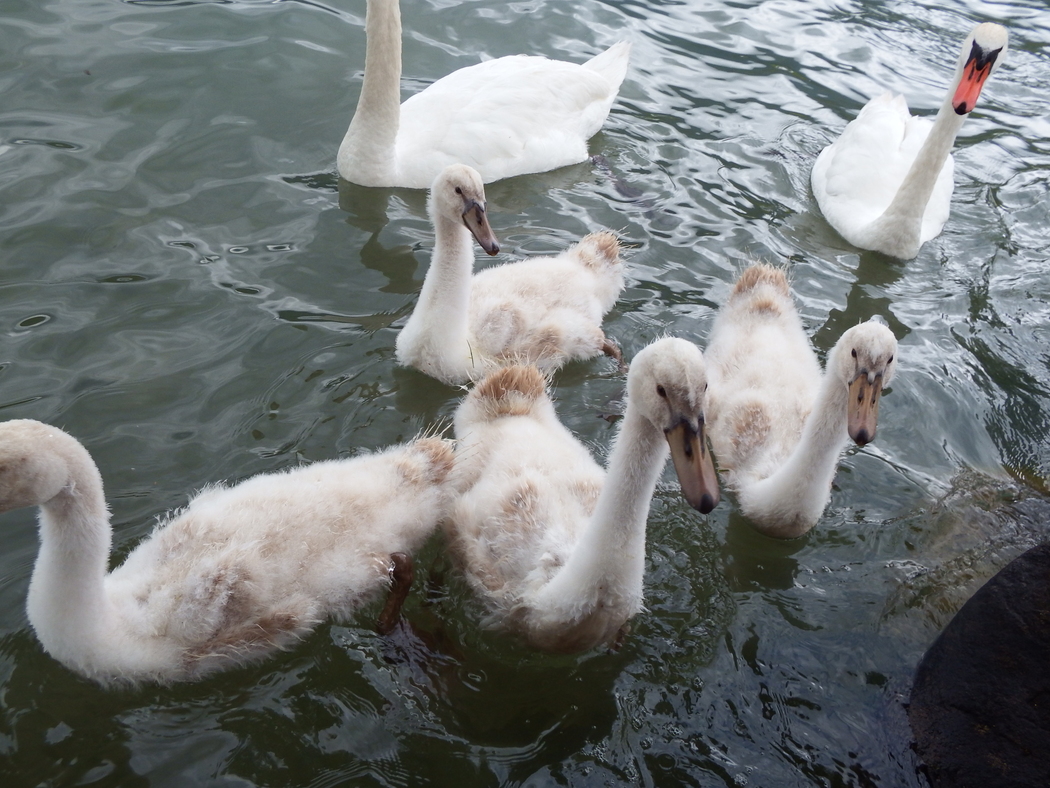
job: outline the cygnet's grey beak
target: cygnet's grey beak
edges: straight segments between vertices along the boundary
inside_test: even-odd
[[[501,250],[498,241],[488,221],[484,205],[475,199],[465,200],[465,210],[462,216],[465,225],[470,231],[485,252],[490,255],[495,255]]]
[[[704,421],[700,421],[698,429],[694,429],[687,421],[682,420],[673,428],[664,432],[670,448],[672,459],[681,487],[683,495],[690,504],[704,514],[708,513],[716,507],[720,500],[719,485],[711,453],[704,434]]]
[[[874,380],[869,381],[868,371],[861,371],[849,386],[848,415],[847,425],[849,437],[862,447],[874,439],[877,427],[879,403],[881,396],[883,378],[882,374],[874,375]]]

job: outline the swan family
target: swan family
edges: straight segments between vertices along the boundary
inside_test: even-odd
[[[411,583],[411,557],[437,531],[470,588],[485,604],[486,621],[545,651],[576,652],[620,643],[629,621],[643,609],[647,516],[669,457],[686,504],[707,515],[720,503],[718,472],[745,517],[764,535],[786,539],[802,536],[820,521],[840,457],[849,440],[862,447],[875,437],[881,394],[897,373],[897,338],[876,318],[846,329],[821,367],[794,305],[786,270],[759,262],[743,270],[718,312],[704,349],[686,338],[661,337],[636,352],[627,369],[625,407],[604,469],[558,418],[551,395],[552,376],[566,364],[620,353],[601,325],[625,287],[625,266],[617,234],[598,228],[560,253],[475,270],[475,241],[488,256],[501,253],[488,213],[484,184],[586,160],[588,139],[603,125],[627,71],[630,45],[623,41],[580,65],[529,56],[505,57],[460,69],[401,103],[401,20],[398,0],[367,0],[365,72],[357,107],[337,155],[338,174],[358,186],[426,188],[435,246],[415,308],[395,337],[396,360],[444,384],[466,387],[454,415],[454,440],[426,436],[355,458],[330,460],[204,489],[107,573],[113,535],[99,471],[84,445],[59,428],[24,418],[0,423],[0,511],[38,506],[40,545],[27,596],[28,619],[45,651],[74,671],[104,685],[191,680],[289,647],[325,620],[347,621],[374,597],[390,592],[378,629],[389,631]],[[812,191],[826,219],[850,244],[906,259],[939,233],[947,218],[952,186],[951,147],[961,125],[1008,49],[1005,29],[982,23],[963,43],[954,82],[934,124],[910,116],[902,98],[873,98],[812,166]]]

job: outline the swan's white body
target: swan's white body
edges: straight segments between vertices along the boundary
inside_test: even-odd
[[[368,0],[366,20],[366,59],[363,85],[354,117],[339,149],[337,162],[340,175],[347,180],[365,186],[428,188],[443,167],[462,162],[477,169],[486,183],[521,174],[540,172],[584,161],[588,157],[587,141],[602,127],[627,71],[630,45],[623,41],[581,65],[534,56],[512,56],[491,60],[453,72],[400,103],[401,49],[401,20],[398,0]]]
[[[523,635],[532,645],[549,651],[574,652],[613,642],[626,621],[642,609],[646,522],[650,501],[670,448],[684,493],[692,505],[707,513],[718,503],[717,479],[703,433],[705,374],[702,354],[692,343],[668,337],[639,352],[629,370],[626,412],[605,473],[557,418],[540,373],[532,366],[511,366],[492,373],[468,394],[454,416],[458,446],[452,484],[459,494],[446,525],[451,548],[473,589],[486,600],[493,623]]]
[[[820,209],[830,224],[851,244],[903,259],[915,258],[921,245],[940,234],[949,215],[954,166],[950,151],[962,123],[973,108],[983,84],[1004,58],[1007,47],[1007,31],[999,25],[987,23],[978,26],[964,42],[952,86],[934,122],[911,116],[904,98],[886,93],[871,100],[847,126],[839,139],[820,153],[812,170],[812,187]]]
[[[896,341],[888,327],[872,320],[848,329],[827,356],[827,373],[823,374],[796,311],[784,273],[763,264],[745,271],[716,317],[705,352],[710,384],[707,407],[710,442],[728,486],[736,491],[741,510],[760,531],[774,537],[789,538],[802,535],[816,523],[827,504],[839,456],[851,436],[860,446],[874,438],[881,388],[889,383],[896,369]]]
[[[533,363],[549,373],[571,360],[591,358],[610,348],[601,327],[603,315],[610,310],[625,285],[617,238],[610,232],[594,232],[557,256],[535,257],[473,273],[474,254],[471,232],[492,255],[500,249],[484,215],[485,195],[479,175],[470,167],[455,165],[444,170],[434,182],[428,202],[435,233],[435,248],[417,305],[396,340],[397,360],[447,383],[460,384],[479,378],[496,367],[514,363]]]
[[[29,619],[46,651],[71,669],[102,684],[187,680],[237,665],[293,643],[328,616],[345,620],[364,602],[389,585],[390,553],[415,551],[436,527],[450,502],[446,480],[453,460],[450,442],[427,438],[366,457],[321,462],[283,473],[258,475],[232,488],[214,487],[204,490],[172,519],[164,522],[108,575],[111,529],[100,474],[85,448],[63,431],[33,420],[0,423],[0,511],[39,504],[40,548],[26,601]]]

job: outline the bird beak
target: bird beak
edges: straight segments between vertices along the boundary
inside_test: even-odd
[[[465,225],[475,238],[484,251],[491,256],[496,254],[501,250],[498,241],[487,219],[484,205],[475,200],[468,200],[462,217]]]
[[[977,100],[1001,49],[996,49],[990,52],[981,49],[975,42],[963,69],[963,74],[952,100],[952,106],[957,114],[962,115],[969,113],[975,108]]]
[[[881,374],[875,376],[873,381],[869,381],[867,372],[862,371],[849,386],[848,413],[847,425],[849,436],[861,447],[874,439],[877,427],[879,403],[882,389],[883,378]]]
[[[704,424],[701,419],[699,430],[694,430],[690,424],[684,420],[664,433],[670,447],[673,462],[681,487],[683,495],[691,506],[706,514],[713,510],[720,501],[718,480],[713,461],[704,433]]]

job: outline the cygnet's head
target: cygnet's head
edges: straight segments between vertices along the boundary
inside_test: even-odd
[[[889,385],[896,371],[897,341],[888,327],[875,318],[846,330],[828,357],[828,374],[835,374],[848,388],[847,424],[849,435],[861,447],[874,439],[877,427],[879,404],[883,388]]]
[[[994,23],[982,23],[973,30],[964,42],[961,50],[957,68],[959,82],[952,98],[952,106],[957,114],[963,115],[972,111],[975,107],[983,86],[1005,58],[1008,47],[1008,34],[1006,28]]]
[[[61,430],[34,420],[13,420],[0,423],[0,512],[43,504],[54,498],[70,483],[69,457],[87,453],[80,444]]]
[[[683,339],[667,337],[653,342],[637,354],[631,364],[627,379],[628,407],[635,408],[658,429],[663,432],[670,446],[672,458],[684,497],[695,508],[704,513],[710,512],[720,501],[719,488],[712,456],[704,433],[707,377],[703,356],[697,345]]]
[[[487,254],[494,255],[500,251],[499,243],[488,222],[485,208],[486,202],[483,182],[478,172],[468,165],[456,164],[447,167],[434,179],[428,199],[431,217],[436,222],[441,219],[464,224]]]

